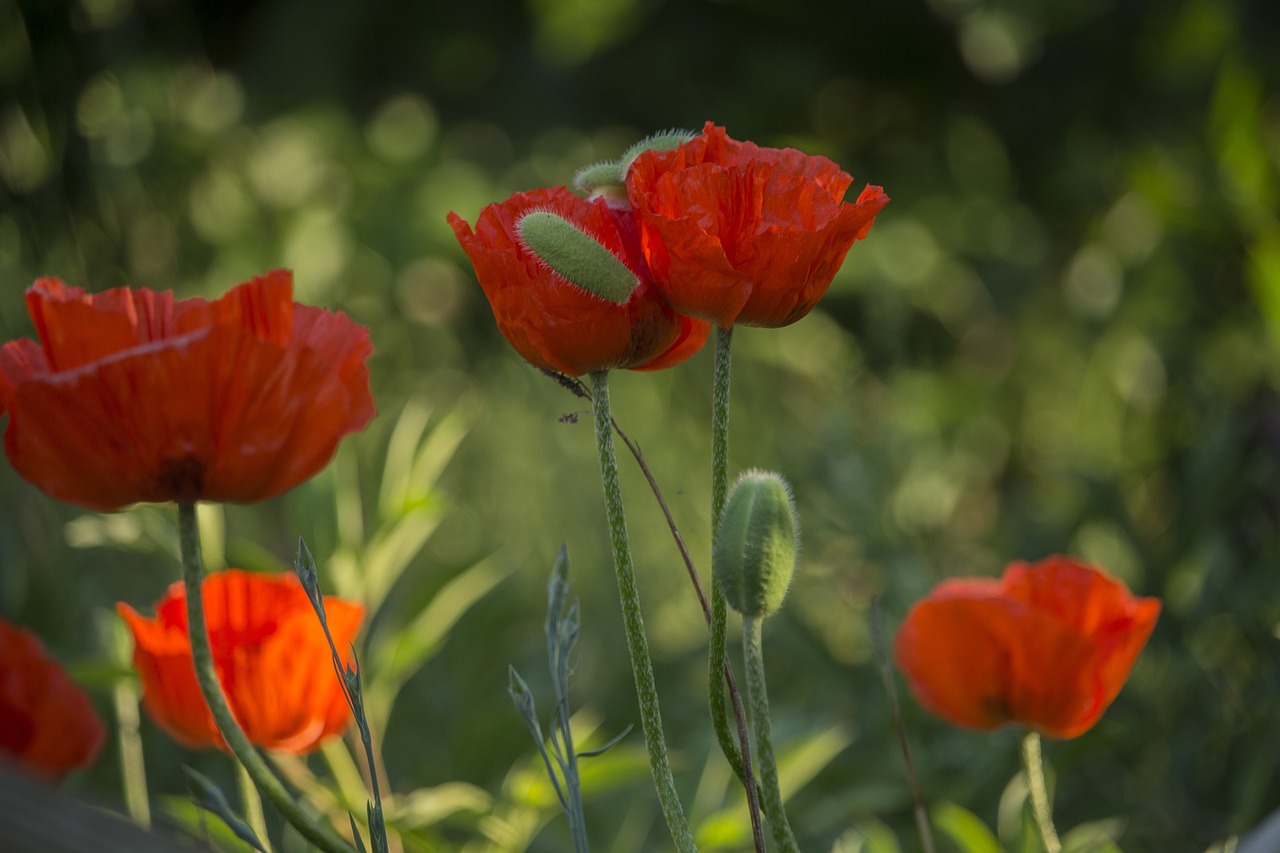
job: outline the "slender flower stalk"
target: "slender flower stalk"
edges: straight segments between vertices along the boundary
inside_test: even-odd
[[[891,668],[891,660],[884,638],[882,612],[878,598],[873,598],[871,608],[871,629],[873,642],[890,706],[890,710],[904,762],[907,781],[914,804],[914,813],[922,849],[926,853],[935,853],[936,848],[905,726]]]
[[[743,779],[756,853],[765,853],[766,849],[762,828],[759,804],[750,755],[750,739],[743,704],[732,669],[726,655],[723,670],[729,700],[732,705],[740,752],[734,753],[742,756],[740,779]],[[658,484],[639,447],[614,419],[613,428],[633,456],[647,481],[666,520],[691,582],[708,626],[712,624],[712,612],[691,556]],[[579,379],[550,371],[543,372],[579,398],[591,399],[591,395]]]
[[[626,634],[650,765],[664,818],[680,853],[691,853],[697,849],[677,794],[666,748],[654,675],[646,637],[625,518],[615,450],[606,370],[590,373],[597,448]]]
[[[1046,853],[1060,853],[1062,846],[1052,820],[1052,809],[1046,786],[1041,749],[1041,739],[1039,733],[1033,730],[1027,733],[1022,742],[1021,751],[1028,784],[1029,796],[1035,821]]]
[[[203,587],[204,573],[194,502],[178,502],[178,526],[193,663],[201,691],[226,742],[256,786],[304,837],[325,853],[351,853],[352,848],[332,831],[316,822],[295,802],[249,741],[230,710],[215,671],[203,603]]]
[[[744,785],[749,784],[745,773],[743,756],[730,728],[723,675],[728,670],[727,643],[727,606],[723,591],[713,572],[710,584],[711,613],[710,617],[709,680],[709,702],[713,726],[722,751]],[[712,489],[711,526],[714,535],[727,498],[728,482],[728,461],[727,457],[731,375],[732,330],[717,327],[713,375],[712,442]]]
[[[743,616],[743,645],[752,722],[754,728],[756,758],[759,770],[761,802],[776,844],[785,853],[799,853],[799,846],[789,825],[783,804],[772,740],[770,715],[763,661],[762,634],[763,616]]]

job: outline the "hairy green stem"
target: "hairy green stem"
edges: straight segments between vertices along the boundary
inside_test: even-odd
[[[770,825],[775,842],[784,853],[799,853],[799,848],[786,816],[783,804],[772,740],[770,715],[763,659],[762,632],[763,616],[743,616],[743,649],[747,675],[748,699],[755,736],[755,749],[761,787],[761,801],[766,818]]]
[[[726,699],[724,673],[728,667],[727,646],[727,604],[720,585],[713,572],[710,581],[710,602],[711,606],[708,687],[709,703],[713,726],[720,748],[743,785],[751,785],[744,771],[743,755],[731,729]],[[711,523],[713,545],[720,517],[727,499],[728,477],[728,439],[731,375],[732,330],[717,327],[713,379],[712,432],[712,492]]]
[[[697,849],[677,794],[665,744],[655,680],[645,632],[626,524],[614,445],[607,371],[597,371],[590,374],[597,448],[626,634],[650,765],[663,814],[678,850],[687,853]]]
[[[1022,756],[1028,784],[1029,796],[1035,821],[1046,853],[1060,853],[1061,843],[1053,823],[1051,805],[1046,786],[1042,756],[1040,735],[1035,730],[1026,734],[1022,742]]]
[[[203,603],[203,585],[204,571],[194,502],[178,503],[178,526],[193,663],[200,688],[224,739],[256,786],[304,837],[325,853],[353,853],[353,849],[330,829],[311,819],[292,798],[247,738],[228,706],[214,667]]]

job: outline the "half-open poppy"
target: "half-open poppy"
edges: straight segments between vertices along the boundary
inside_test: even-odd
[[[677,311],[729,328],[736,324],[769,327],[785,326],[805,316],[824,295],[853,243],[866,236],[876,215],[890,201],[880,186],[866,186],[852,204],[843,200],[853,178],[827,158],[730,139],[724,129],[708,122],[700,135],[675,149],[645,151],[632,163],[626,176],[627,190],[639,223],[643,252],[660,292]]]
[[[474,230],[454,212],[447,218],[472,263],[502,333],[521,356],[535,366],[576,376],[612,368],[656,370],[676,365],[699,350],[708,338],[709,325],[674,312],[656,291],[639,250],[631,209],[612,205],[604,198],[584,199],[563,186],[518,193],[481,211]],[[577,248],[589,263],[594,255],[605,275],[614,274],[622,280],[613,297],[602,296],[596,282],[575,282],[567,264],[531,245],[528,222],[548,220],[567,236],[570,263]]]
[[[896,638],[895,657],[917,699],[933,713],[957,725],[986,731],[1017,722],[1052,737],[1074,738],[1092,727],[1119,693],[1156,622],[1161,606],[1157,599],[1133,597],[1122,583],[1097,569],[1065,557],[1051,557],[1035,564],[1016,562],[1007,567],[1002,579],[964,578],[945,580],[912,607]]]
[[[208,575],[203,582],[203,595],[214,666],[232,712],[250,741],[259,747],[297,754],[309,752],[324,740],[341,732],[350,721],[350,712],[333,665],[331,651],[304,589],[295,575],[265,575],[232,569]],[[145,618],[124,602],[116,605],[135,637],[134,664],[144,688],[143,703],[152,718],[177,741],[191,747],[225,746],[196,680],[187,625],[185,590],[181,582],[173,584],[156,606],[156,618]],[[350,661],[351,647],[365,610],[359,604],[328,596],[324,597],[328,625],[344,665]]]
[[[105,730],[87,695],[73,682],[59,663],[47,656],[40,641],[34,634],[0,620],[0,760],[8,758],[39,775],[56,779],[75,768],[87,765],[95,758],[105,737]]]
[[[366,361],[372,349],[367,330],[343,315],[292,302],[292,273],[279,269],[236,287],[216,301],[174,298],[172,293],[123,288],[92,295],[51,278],[38,280],[27,292],[27,303],[40,340],[13,340],[0,349],[0,414],[9,414],[4,449],[21,476],[56,498],[97,510],[114,510],[138,502],[197,501],[255,502],[278,495],[314,475],[330,460],[341,437],[364,427],[375,413]]]

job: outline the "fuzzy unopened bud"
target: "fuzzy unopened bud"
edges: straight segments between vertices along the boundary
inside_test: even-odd
[[[776,473],[752,470],[744,473],[733,486],[719,522],[713,556],[713,572],[724,591],[727,603],[744,616],[768,616],[781,608],[797,566],[799,550],[799,529],[791,491],[785,480]]]
[[[534,211],[521,218],[517,227],[526,246],[554,271],[575,285],[615,304],[626,304],[632,292],[640,283],[636,275],[621,260],[594,238],[563,217],[547,211]]]
[[[620,167],[619,161],[606,161],[582,168],[574,175],[573,188],[590,198],[601,197],[608,199],[616,198],[622,201],[626,201],[626,190],[624,182],[624,174]]]
[[[639,141],[626,150],[619,161],[619,170],[624,179],[633,162],[643,153],[650,150],[665,151],[674,150],[699,135],[691,131],[676,129],[672,129],[653,134]]]

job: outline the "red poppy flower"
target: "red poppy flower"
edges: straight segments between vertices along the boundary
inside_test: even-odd
[[[115,510],[134,503],[201,500],[252,502],[276,496],[317,473],[331,458],[342,435],[361,429],[375,414],[365,361],[372,350],[367,330],[343,315],[293,303],[291,272],[278,270],[236,287],[215,302],[202,299],[175,300],[172,293],[123,288],[92,295],[49,278],[39,280],[27,291],[27,301],[40,341],[17,340],[0,347],[0,412],[9,415],[4,447],[17,472],[53,497],[96,510]]]
[[[68,676],[60,664],[46,655],[39,638],[0,619],[0,759],[11,758],[40,775],[56,779],[72,769],[90,764],[97,754],[105,737],[105,730],[88,697]]]
[[[471,261],[503,335],[523,358],[536,366],[576,376],[611,368],[657,370],[675,365],[700,350],[710,332],[707,324],[679,315],[665,303],[653,285],[641,255],[631,211],[612,206],[603,198],[586,200],[563,186],[514,194],[504,202],[488,205],[478,216],[475,231],[454,212],[447,219]],[[597,242],[635,277],[635,285],[625,303],[612,302],[573,283],[530,249],[520,232],[520,223],[529,213],[554,213]]]
[[[1122,584],[1099,570],[1065,557],[1052,557],[1033,565],[1020,562],[1009,565],[1002,579],[968,578],[945,580],[910,611],[896,638],[895,657],[917,699],[935,714],[957,725],[986,731],[1014,721],[1056,738],[1074,738],[1093,726],[1119,692],[1154,626],[1162,605],[1156,598],[1134,598]]]
[[[853,243],[866,236],[876,215],[890,200],[881,187],[867,185],[853,204],[842,201],[853,178],[825,157],[807,155],[794,149],[775,149],[730,139],[724,129],[708,122],[701,135],[673,150],[643,152],[630,167],[626,179],[628,194],[636,212],[644,254],[658,288],[677,311],[710,321],[728,330],[736,323],[767,327],[782,327],[805,317],[826,291]]]
[[[341,732],[351,718],[324,634],[302,585],[294,575],[264,575],[233,569],[207,575],[202,588],[214,665],[230,708],[249,740],[259,747],[297,754],[309,752],[322,741]],[[226,747],[196,681],[187,626],[185,588],[177,581],[157,604],[155,619],[143,617],[124,602],[116,605],[135,637],[134,664],[144,687],[143,703],[154,720],[177,741],[190,747]],[[344,665],[350,660],[350,650],[365,610],[358,604],[327,595],[324,600],[329,628]]]

